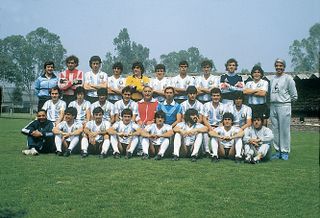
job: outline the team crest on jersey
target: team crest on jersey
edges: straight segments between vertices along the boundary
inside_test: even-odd
[[[99,77],[101,80],[104,79],[104,75],[100,74]]]
[[[258,88],[262,86],[263,85],[259,83],[257,86]]]
[[[187,82],[186,80],[186,84],[189,85],[190,83],[189,79]]]
[[[213,83],[214,82],[210,80],[209,83],[209,85],[212,85]]]
[[[220,116],[221,115],[223,115],[223,110],[221,108],[219,111]]]
[[[244,114],[243,112],[241,115],[241,118],[245,118],[246,116],[245,112]]]
[[[84,104],[82,107],[83,112],[85,109],[86,111],[86,108]]]
[[[60,110],[61,106],[60,108],[60,105],[56,105],[55,108],[56,110]]]
[[[120,85],[123,85],[123,81],[121,79],[119,82]]]

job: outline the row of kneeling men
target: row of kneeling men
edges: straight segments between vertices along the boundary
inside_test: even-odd
[[[199,118],[198,110],[192,109],[188,109],[184,115],[184,121],[179,123],[173,128],[169,125],[165,123],[165,114],[162,110],[155,113],[155,119],[154,123],[144,126],[140,126],[132,120],[132,109],[124,109],[121,114],[121,120],[116,122],[112,126],[109,122],[102,119],[104,113],[102,108],[98,107],[93,110],[93,119],[84,125],[75,121],[77,110],[71,107],[66,109],[64,120],[56,126],[46,118],[46,110],[40,110],[37,114],[37,118],[22,129],[22,133],[27,135],[27,141],[28,149],[21,152],[27,155],[38,155],[40,151],[42,153],[56,152],[57,156],[63,156],[67,157],[76,152],[80,144],[82,158],[86,158],[90,154],[98,154],[102,158],[112,155],[116,158],[123,156],[128,159],[135,155],[142,156],[142,159],[149,159],[151,155],[156,160],[160,160],[172,153],[172,160],[179,160],[179,157],[189,157],[194,163],[202,154],[210,157],[213,162],[218,162],[220,158],[234,159],[237,164],[243,161],[250,163],[257,163],[263,160],[269,159],[273,137],[272,131],[263,125],[263,117],[258,114],[254,114],[252,118],[252,125],[244,130],[233,125],[233,114],[228,112],[224,113],[221,124],[209,131],[207,127],[198,122]]]

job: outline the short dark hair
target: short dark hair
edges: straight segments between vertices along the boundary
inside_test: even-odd
[[[166,69],[164,64],[157,64],[155,67],[155,71],[160,70],[158,69],[163,69],[165,73]]]
[[[77,109],[73,107],[69,107],[65,110],[65,114],[71,114],[75,119],[77,116]]]
[[[77,67],[79,63],[79,58],[74,55],[69,56],[67,57],[65,63],[66,61],[66,65],[69,61],[73,60],[74,60],[74,61],[76,64]]]
[[[225,120],[223,119],[230,118],[233,122],[234,118],[234,117],[232,113],[228,112],[227,112],[223,114],[223,116],[222,120]]]
[[[166,117],[165,113],[161,110],[157,111],[155,114],[155,118],[153,119],[160,118],[164,118],[165,121]]]
[[[212,68],[213,64],[211,60],[204,60],[203,62],[202,60],[201,66],[202,68],[208,65],[209,65],[210,68]]]
[[[98,56],[92,56],[89,61],[89,65],[91,68],[92,63],[96,61],[99,61],[97,62],[102,63],[101,58]]]
[[[142,62],[136,61],[138,62],[134,62],[132,65],[132,70],[136,67],[140,67],[141,71],[141,74],[143,74],[145,70],[143,65]]]
[[[233,97],[234,100],[239,99],[245,100],[244,99],[244,95],[242,91],[238,91],[234,92],[234,99]]]
[[[215,87],[216,88],[212,88],[210,92],[211,96],[212,95],[215,93],[219,93],[221,96],[221,90],[219,88]]]
[[[52,61],[46,61],[44,64],[44,69],[46,69],[46,66],[51,65],[53,65],[54,68],[54,62]]]
[[[197,88],[194,86],[188,86],[186,90],[186,93],[189,94],[197,94]]]
[[[60,96],[61,94],[61,92],[59,87],[57,86],[55,86],[50,89],[49,90],[50,95],[52,91],[53,90],[57,90]]]
[[[96,114],[100,113],[104,114],[104,112],[102,108],[101,107],[98,107],[94,108],[94,109],[92,113],[93,115]]]
[[[227,71],[227,67],[229,63],[235,63],[236,67],[236,71],[237,70],[238,64],[237,60],[233,58],[229,58],[231,59],[228,59],[225,65]]]
[[[263,114],[260,112],[256,112],[252,114],[252,120],[259,119],[263,120],[264,118]]]
[[[123,64],[121,62],[117,62],[113,64],[112,69],[119,68],[120,68],[122,73],[123,69]]]
[[[130,86],[126,86],[122,89],[121,93],[122,92],[123,95],[125,92],[130,92],[132,95],[133,91],[132,88]]]
[[[172,89],[174,93],[175,89],[173,88],[175,87],[169,86],[164,88],[164,92],[168,89]]]
[[[75,89],[75,96],[80,93],[81,93],[85,94],[86,92],[87,91],[83,88],[85,87],[79,86]]]
[[[258,70],[260,72],[261,76],[261,79],[264,75],[264,70],[260,67],[262,66],[256,65],[255,64],[251,71],[251,76],[253,76],[253,73]]]
[[[107,96],[108,94],[108,92],[106,88],[100,88],[99,90],[98,88],[97,95],[100,96]]]
[[[179,66],[183,65],[187,65],[187,68],[189,66],[188,62],[185,60],[183,60],[179,62]]]
[[[46,114],[47,110],[43,109],[39,109],[37,112],[37,113],[41,112],[45,112]]]
[[[186,111],[184,115],[185,122],[188,123],[192,122],[191,117],[192,116],[196,115],[197,117],[198,115],[198,111],[196,109],[192,108],[191,108],[187,110]]]
[[[121,113],[121,117],[125,116],[123,115],[128,115],[133,116],[133,113],[131,109],[127,108],[126,108],[124,109],[123,109]]]

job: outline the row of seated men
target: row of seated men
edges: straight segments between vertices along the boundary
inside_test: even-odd
[[[169,150],[173,150],[172,155],[173,160],[178,160],[180,156],[190,157],[193,162],[203,153],[211,157],[214,162],[218,162],[220,158],[234,158],[237,163],[244,158],[246,162],[256,163],[265,158],[270,151],[270,145],[273,138],[271,130],[262,125],[268,117],[266,107],[254,108],[253,118],[251,107],[244,105],[242,92],[235,93],[234,102],[221,103],[221,92],[219,88],[213,88],[210,93],[211,101],[203,104],[197,100],[197,89],[193,86],[189,86],[186,91],[188,99],[180,104],[174,101],[174,87],[166,87],[164,91],[165,97],[164,102],[159,102],[152,97],[152,87],[145,86],[142,93],[144,98],[138,102],[131,101],[132,90],[126,86],[122,91],[123,99],[113,104],[106,100],[108,94],[106,89],[98,89],[99,100],[91,105],[88,101],[84,100],[85,93],[83,87],[76,87],[76,100],[70,103],[66,109],[66,104],[59,98],[59,90],[55,88],[51,89],[51,100],[47,101],[37,115],[37,119],[25,127],[22,132],[28,135],[28,150],[22,150],[24,154],[34,155],[41,151],[46,152],[55,150],[58,156],[69,156],[80,143],[82,157],[87,157],[92,147],[92,153],[99,153],[102,158],[106,157],[111,149],[114,157],[119,158],[122,154],[128,159],[140,149],[142,150],[142,158],[146,159],[154,155],[156,160],[162,159],[166,153],[172,154]]]

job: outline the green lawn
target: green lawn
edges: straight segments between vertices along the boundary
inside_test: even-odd
[[[0,217],[150,217],[319,217],[319,132],[292,132],[292,152],[289,161],[277,160],[257,165],[242,164],[238,165],[231,161],[224,160],[216,164],[211,163],[209,159],[201,159],[195,163],[182,159],[177,162],[173,162],[169,159],[158,161],[135,158],[129,160],[108,158],[102,160],[93,155],[84,160],[78,155],[73,155],[68,158],[57,157],[53,154],[34,156],[23,156],[20,151],[25,148],[26,138],[20,132],[21,128],[27,124],[29,120],[21,119],[10,119],[0,118],[0,176]]]

